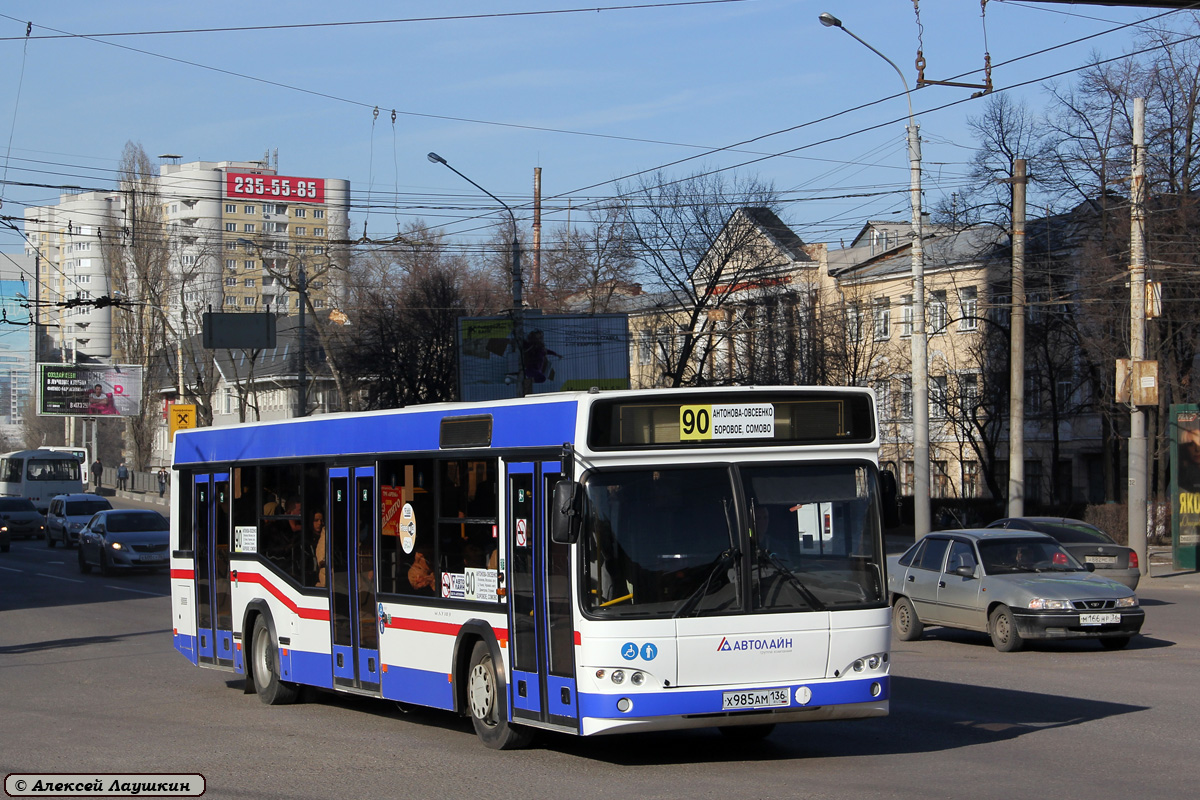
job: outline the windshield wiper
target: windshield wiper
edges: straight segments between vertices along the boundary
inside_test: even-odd
[[[825,610],[826,606],[795,574],[786,564],[773,553],[765,550],[759,550],[760,559],[765,559],[776,569],[777,573],[783,576],[800,594],[809,604],[813,610]]]
[[[714,578],[742,555],[739,549],[731,547],[719,555],[713,566],[709,571],[703,583],[688,597],[682,602],[671,617],[676,618],[690,614],[708,592]]]

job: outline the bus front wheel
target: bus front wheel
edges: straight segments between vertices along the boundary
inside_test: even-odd
[[[518,749],[528,746],[532,741],[532,732],[513,725],[507,721],[507,709],[502,706],[495,663],[488,647],[483,641],[477,641],[473,647],[467,681],[467,702],[476,734],[488,748],[501,750]]]
[[[290,704],[296,700],[298,692],[296,685],[281,680],[279,674],[278,647],[264,618],[260,615],[255,620],[251,649],[250,669],[256,692],[263,703],[269,705]]]

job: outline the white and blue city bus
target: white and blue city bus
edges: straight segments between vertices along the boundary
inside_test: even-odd
[[[247,675],[246,689],[270,704],[292,702],[303,685],[449,710],[469,717],[488,747],[524,746],[538,728],[587,735],[714,726],[731,736],[762,737],[777,723],[883,716],[889,707],[889,616],[881,517],[895,502],[895,482],[877,469],[878,431],[871,392],[866,389],[765,387],[564,393],[482,404],[445,404],[177,432],[173,479],[171,584],[175,647],[195,664]]]

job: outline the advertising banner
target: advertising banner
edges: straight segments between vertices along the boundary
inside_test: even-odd
[[[1200,405],[1171,405],[1169,416],[1170,423],[1172,478],[1171,485],[1173,562],[1176,569],[1197,569],[1197,548],[1200,544]]]
[[[524,345],[519,349],[514,339],[512,320],[508,317],[463,318],[459,322],[459,374],[460,396],[463,401],[491,400],[517,397],[523,381],[525,395],[561,391],[585,391],[593,386],[603,389],[629,389],[629,338],[627,316],[622,314],[588,315],[535,315],[524,318]]]
[[[142,367],[134,365],[83,365],[43,363],[38,365],[38,414],[52,416],[137,416],[140,412],[143,373]]]

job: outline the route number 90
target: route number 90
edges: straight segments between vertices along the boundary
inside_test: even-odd
[[[708,440],[712,438],[712,409],[710,405],[680,406],[680,440]]]

